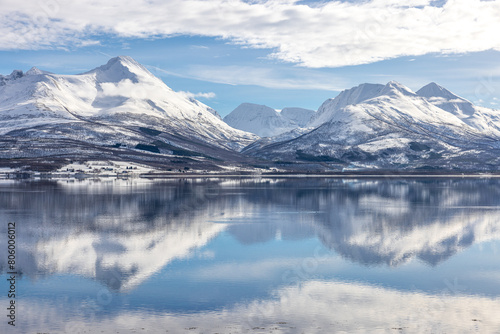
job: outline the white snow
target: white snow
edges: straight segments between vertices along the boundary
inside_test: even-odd
[[[313,127],[317,127],[326,122],[331,120],[335,112],[349,105],[354,105],[380,95],[380,94],[385,85],[377,84],[373,84],[365,83],[353,88],[341,92],[336,98],[325,101],[320,107],[315,115],[311,119],[308,126]]]
[[[62,177],[73,176],[82,173],[96,177],[115,176],[138,176],[141,174],[154,172],[158,170],[152,168],[138,163],[108,160],[110,161],[97,161],[75,162],[66,165],[60,168],[56,171],[52,173],[53,177],[61,176]]]
[[[300,127],[304,127],[309,122],[311,118],[315,113],[315,111],[308,109],[301,108],[295,107],[286,107],[279,112],[281,116],[294,122]]]

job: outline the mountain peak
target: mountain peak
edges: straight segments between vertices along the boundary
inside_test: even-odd
[[[306,124],[314,112],[310,110],[298,108],[285,108],[280,112],[267,106],[250,103],[242,103],[222,120],[234,128],[253,133],[261,137],[272,137],[293,130]]]
[[[415,96],[416,94],[407,87],[402,84],[398,82],[393,80],[393,81],[388,82],[384,87],[380,93],[380,95],[393,95],[396,93],[400,93],[404,95]]]
[[[422,88],[426,87],[431,88],[433,88],[442,89],[443,87],[434,82],[430,82],[430,83],[423,87]]]
[[[121,56],[117,56],[112,58],[107,62],[109,63],[118,61],[123,62],[133,62],[137,63],[132,57],[125,55],[119,55]]]
[[[445,88],[433,82],[431,82],[417,91],[418,95],[427,99],[428,101],[442,109],[443,109],[453,114],[462,119],[466,119],[473,115],[476,111],[476,107],[469,101],[451,92]]]
[[[265,115],[274,115],[277,111],[274,109],[265,105],[261,105],[250,103],[243,103],[239,106],[241,107],[248,108],[248,107],[253,108],[257,108],[259,112],[264,114]]]
[[[239,117],[244,116],[248,118],[252,119],[256,117],[272,117],[276,116],[277,112],[276,110],[265,105],[261,105],[252,103],[242,103],[227,116],[224,118],[230,119],[235,117]]]
[[[135,83],[139,82],[139,77],[154,77],[146,68],[131,57],[127,56],[118,56],[110,59],[106,64],[96,68],[83,74],[90,74],[95,73],[99,82],[118,82],[125,79],[128,79]]]
[[[109,60],[106,65],[109,67],[113,66],[117,64],[128,67],[134,66],[139,67],[143,67],[143,66],[130,56],[126,56],[122,55],[123,56],[117,56],[110,59]]]
[[[352,88],[343,91],[333,100],[337,102],[337,108],[344,107],[351,104],[357,104],[364,101],[375,97],[379,95],[384,87],[383,85],[379,84],[364,83]]]
[[[14,80],[20,78],[24,76],[23,71],[21,70],[13,70],[13,72],[9,75],[10,79]]]
[[[0,86],[4,86],[9,81],[15,80],[23,77],[24,75],[23,71],[21,70],[14,70],[11,74],[6,76],[0,75]]]
[[[458,96],[450,92],[450,91],[439,85],[434,82],[431,82],[417,91],[417,95],[428,98],[436,97],[440,97],[448,99],[455,99],[459,98]]]
[[[327,100],[321,105],[317,112],[312,117],[308,125],[312,127],[316,127],[330,120],[337,111],[349,105],[354,105],[379,96],[383,90],[385,86],[381,84],[364,83],[352,88],[345,90],[338,94],[335,98]]]
[[[33,67],[24,74],[26,75],[37,75],[44,74],[47,73],[41,70],[36,67]]]

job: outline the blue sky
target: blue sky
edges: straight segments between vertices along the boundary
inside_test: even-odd
[[[460,0],[437,1],[425,0],[411,0],[403,2],[393,0],[335,1],[262,0],[258,1],[223,0],[130,0],[126,3],[115,0],[106,0],[94,3],[88,1],[30,0],[19,2],[0,0],[0,74],[8,74],[14,69],[27,70],[33,66],[59,74],[77,74],[106,63],[110,57],[128,54],[144,65],[174,90],[189,92],[224,116],[244,101],[262,104],[278,109],[294,106],[315,109],[325,100],[336,96],[340,91],[365,82],[380,83],[396,80],[415,90],[433,81],[480,105],[499,109],[500,80],[500,1]]]

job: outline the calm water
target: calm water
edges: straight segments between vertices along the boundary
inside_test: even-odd
[[[254,180],[216,179],[212,180],[126,181],[86,181],[0,182],[0,251],[1,256],[0,299],[0,333],[295,333],[373,332],[394,333],[460,333],[465,332],[500,333],[500,180],[476,179],[341,180],[336,179]],[[8,325],[7,222],[16,222],[16,328]]]

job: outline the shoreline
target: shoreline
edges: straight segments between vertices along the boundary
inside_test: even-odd
[[[20,172],[6,173],[0,174],[0,180],[35,180],[68,179],[80,180],[89,179],[108,179],[112,178],[119,179],[147,179],[151,180],[160,179],[187,179],[202,178],[206,179],[215,178],[237,178],[241,179],[268,178],[272,179],[313,178],[352,179],[360,178],[375,179],[380,178],[407,179],[416,178],[420,179],[427,178],[500,178],[500,172],[491,173],[485,172],[459,172],[436,173],[385,171],[375,172],[362,171],[355,172],[312,173],[294,173],[290,172],[278,173],[188,173],[148,173],[126,174],[89,174],[85,173],[71,174],[62,174],[42,173]]]
[[[500,174],[272,174],[250,175],[240,175],[236,174],[224,175],[190,174],[185,174],[183,175],[142,175],[141,178],[154,179],[183,178],[500,178]]]

